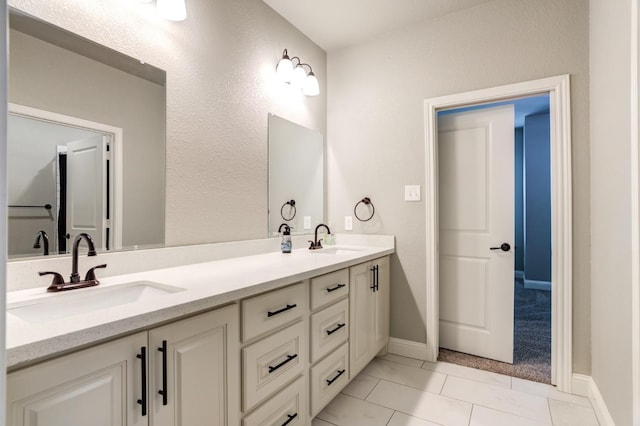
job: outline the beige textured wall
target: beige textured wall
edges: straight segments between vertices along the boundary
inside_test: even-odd
[[[630,134],[631,116],[630,106],[631,80],[630,46],[631,36],[631,1],[612,2],[605,0],[590,0],[590,74],[591,114],[591,212],[592,216],[591,237],[592,346],[592,376],[617,426],[632,425],[631,326],[631,204],[630,200],[631,188]]]
[[[84,0],[10,0],[10,5],[107,46],[166,70],[167,74],[166,244],[171,245],[262,238],[267,235],[267,116],[270,112],[309,128],[326,133],[326,53],[308,39],[260,0],[187,0],[188,20],[176,23],[159,18],[152,3],[115,0],[88,1]],[[274,70],[284,48],[311,65],[320,82],[321,94],[316,97],[305,97],[275,80]]]
[[[371,196],[376,208],[376,220],[364,224],[354,223],[354,232],[395,234],[398,253],[392,258],[391,333],[393,337],[425,342],[425,209],[424,202],[403,202],[404,184],[425,184],[423,101],[427,98],[564,74],[571,74],[573,165],[574,296],[573,331],[574,371],[588,374],[590,370],[590,244],[588,50],[588,0],[540,0],[533,2],[514,0],[497,0],[478,7],[396,31],[357,46],[330,53],[328,57],[329,88],[328,111],[328,216],[336,230],[343,231],[344,216],[352,214],[354,204],[365,195]]]

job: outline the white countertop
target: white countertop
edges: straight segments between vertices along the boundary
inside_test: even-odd
[[[395,249],[393,237],[376,238],[376,245],[339,246],[358,250],[341,254],[322,254],[303,249],[297,249],[288,254],[273,252],[253,255],[109,277],[101,279],[98,287],[55,293],[46,293],[46,288],[35,288],[7,293],[8,305],[35,297],[63,297],[135,281],[149,281],[183,288],[184,291],[147,297],[143,301],[116,306],[40,322],[29,322],[7,311],[6,359],[8,368],[13,369],[75,349],[139,330],[149,329],[158,324],[229,303],[257,294],[393,253]]]

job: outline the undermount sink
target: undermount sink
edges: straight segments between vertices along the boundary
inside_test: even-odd
[[[87,289],[72,290],[55,294],[51,294],[18,302],[7,304],[7,312],[29,322],[42,322],[62,318],[141,301],[149,298],[176,293],[186,289],[150,281],[136,281],[123,284],[104,287],[95,287]]]
[[[325,254],[341,255],[352,254],[360,251],[362,250],[354,248],[336,247],[327,247],[313,251],[314,253]]]

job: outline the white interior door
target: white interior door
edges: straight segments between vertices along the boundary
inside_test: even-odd
[[[106,160],[107,154],[106,147],[108,136],[98,135],[81,140],[67,143],[67,231],[70,235],[71,241],[80,233],[85,232],[91,236],[97,248],[104,248],[106,220]]]
[[[438,124],[439,214],[439,265],[440,347],[493,359],[509,363],[513,362],[514,282],[514,113],[513,106],[503,106],[440,116]]]

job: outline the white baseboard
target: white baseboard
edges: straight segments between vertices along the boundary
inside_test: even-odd
[[[427,359],[427,347],[426,343],[422,343],[401,339],[390,337],[388,345],[388,353],[407,357],[416,359],[425,360]]]
[[[519,279],[520,279],[524,280],[525,278],[524,271],[519,270],[515,270],[514,273],[514,278]]]
[[[525,278],[524,281],[524,288],[531,289],[543,290],[547,291],[551,291],[551,282],[547,281],[545,281],[529,280]]]
[[[595,382],[591,376],[573,373],[572,378],[572,392],[577,395],[587,397],[591,402],[595,413],[601,426],[616,426],[610,414],[603,398]]]

